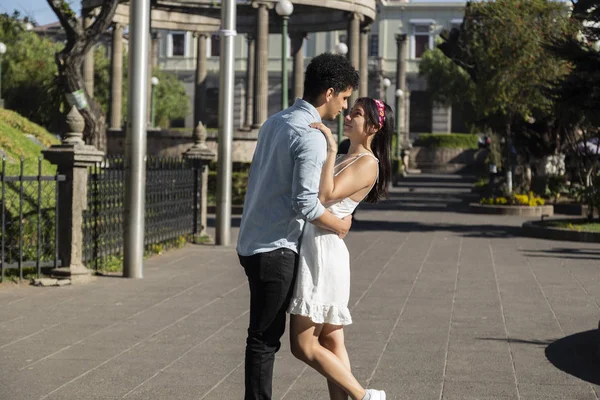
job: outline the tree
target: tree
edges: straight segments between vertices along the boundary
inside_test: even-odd
[[[547,91],[548,97],[555,102],[557,112],[562,114],[562,129],[567,151],[571,156],[571,166],[575,169],[572,178],[579,186],[582,200],[588,205],[588,218],[593,219],[594,210],[600,211],[600,114],[600,51],[600,0],[581,0],[573,2],[573,8],[570,20],[571,28],[566,36],[554,39],[548,48],[569,64],[569,73],[554,81]]]
[[[86,90],[83,79],[81,69],[85,56],[97,42],[99,38],[110,26],[118,4],[118,0],[103,0],[100,11],[91,26],[85,29],[71,8],[66,0],[46,0],[55,13],[67,36],[67,43],[63,50],[56,53],[56,63],[58,67],[58,84],[67,96],[68,103],[76,105],[85,121],[85,126],[83,134],[86,142],[94,145],[99,149],[103,150],[105,146],[106,125],[104,114],[98,102]]]
[[[156,69],[152,72],[152,76],[156,76],[160,82],[156,89],[155,97],[156,105],[156,116],[157,126],[164,128],[168,128],[171,120],[185,118],[189,113],[189,98],[182,83],[175,74]],[[106,114],[109,108],[111,84],[110,81],[110,60],[106,55],[106,50],[104,46],[97,46],[94,55],[94,96],[100,105],[102,111]],[[123,80],[122,93],[126,94],[128,91],[128,56],[126,52],[123,57]],[[126,121],[127,117],[127,96],[122,96],[122,111],[123,120]]]
[[[427,90],[434,102],[446,106],[461,107],[465,107],[470,110],[474,107],[475,86],[468,73],[461,67],[456,64],[436,47],[432,50],[427,50],[423,55],[419,64],[419,75],[425,78],[427,82]],[[475,122],[472,115],[466,115],[468,124]]]
[[[515,127],[534,119],[547,120],[552,116],[553,102],[543,92],[549,81],[557,80],[568,72],[568,64],[549,50],[545,44],[565,34],[569,27],[565,4],[547,0],[497,0],[492,2],[468,2],[461,28],[442,35],[444,42],[439,45],[440,50],[455,63],[467,72],[475,84],[474,102],[478,121],[497,132],[503,132],[506,139],[505,151],[507,160],[513,159],[513,132]],[[510,166],[506,171],[510,179]]]
[[[155,98],[157,103],[156,106],[156,117],[157,125],[164,128],[168,128],[171,120],[185,118],[189,113],[189,99],[182,83],[175,74],[155,69],[152,74],[158,78],[160,83],[156,88]]]
[[[16,10],[13,14],[0,14],[0,40],[7,45],[7,51],[2,60],[2,96],[5,101],[5,107],[11,109],[54,132],[59,131],[62,97],[56,89],[57,68],[54,59],[54,54],[61,49],[61,45],[41,37],[26,29],[26,23],[36,23],[20,16]]]

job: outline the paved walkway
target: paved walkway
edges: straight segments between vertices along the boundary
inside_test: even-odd
[[[519,237],[520,218],[477,215],[462,212],[470,184],[455,176],[424,175],[407,180],[401,189],[393,189],[390,200],[375,207],[361,207],[347,241],[352,257],[352,292],[350,304],[355,323],[347,328],[347,341],[355,374],[366,386],[385,389],[391,399],[429,400],[512,399],[598,399],[600,395],[600,363],[594,357],[592,344],[600,313],[600,245],[548,241]],[[247,282],[232,248],[191,246],[147,261],[143,281],[101,277],[89,285],[58,288],[0,287],[0,400],[33,399],[242,399],[243,386],[243,353],[248,314]],[[286,339],[276,362],[274,400],[327,399],[324,379],[291,357]]]

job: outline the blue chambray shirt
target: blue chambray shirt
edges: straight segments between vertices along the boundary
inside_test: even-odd
[[[257,144],[249,173],[249,181],[244,206],[237,246],[238,255],[246,256],[270,251],[280,248],[288,248],[296,252],[305,221],[311,221],[321,216],[325,209],[318,199],[321,170],[326,157],[327,144],[324,136],[319,130],[308,127],[310,123],[322,121],[314,105],[298,98],[294,105],[269,118],[259,131]]]

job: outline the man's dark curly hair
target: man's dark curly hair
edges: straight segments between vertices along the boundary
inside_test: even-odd
[[[303,98],[310,102],[315,101],[319,96],[330,88],[333,88],[335,93],[337,94],[350,88],[357,89],[359,84],[359,73],[351,64],[349,60],[344,56],[330,53],[324,53],[312,59],[307,68],[305,74]]]

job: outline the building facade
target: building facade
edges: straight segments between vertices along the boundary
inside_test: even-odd
[[[466,2],[415,0],[409,1],[379,0],[377,6],[377,16],[368,33],[368,92],[370,96],[384,98],[390,105],[394,105],[397,85],[398,55],[398,35],[405,35],[403,66],[405,71],[406,112],[410,133],[437,132],[460,132],[465,130],[461,117],[449,107],[442,107],[432,103],[426,91],[426,82],[418,76],[419,61],[424,51],[433,47],[437,36],[445,29],[450,29],[461,24]],[[198,36],[188,31],[154,30],[157,45],[158,67],[163,70],[175,73],[183,83],[190,98],[191,109],[193,110]],[[206,63],[206,117],[205,125],[216,126],[218,121],[219,56],[220,49],[219,36],[216,32],[205,39]],[[236,73],[235,102],[236,118],[234,126],[242,128],[245,124],[245,93],[247,89],[246,75],[250,41],[247,35],[237,35],[235,42],[235,67]],[[268,116],[281,109],[280,93],[281,89],[281,65],[282,39],[280,34],[268,34]],[[348,42],[348,31],[308,33],[301,45],[305,67],[315,55],[334,51],[337,43]],[[192,114],[182,121],[173,121],[173,125],[191,128],[194,123]],[[289,52],[292,47],[288,37],[288,71],[292,71],[293,60]],[[391,81],[390,87],[384,88],[384,77]]]

